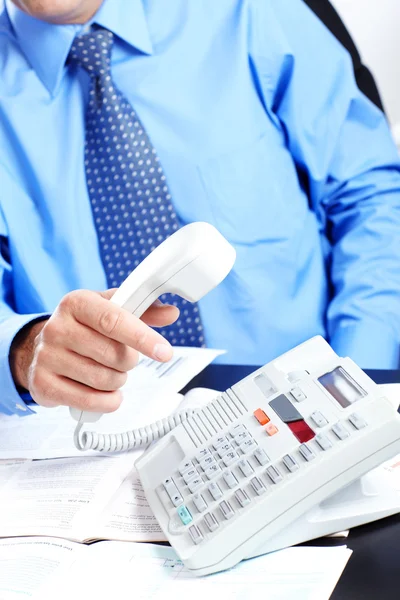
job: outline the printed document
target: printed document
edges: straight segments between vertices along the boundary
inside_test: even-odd
[[[65,538],[79,542],[88,542],[99,539],[144,542],[167,541],[149,506],[134,466],[135,461],[142,451],[134,451],[116,456],[101,457],[89,454],[85,460],[76,457],[38,461],[0,460],[0,538],[15,536],[51,536]]]
[[[48,538],[21,538],[0,541],[0,599],[5,600],[14,600],[22,597],[37,600],[62,600],[95,598],[101,600],[120,597],[129,600],[164,600],[169,597],[178,600],[216,598],[227,600],[247,600],[251,598],[271,598],[278,600],[328,600],[351,555],[351,551],[345,546],[328,548],[296,547],[242,562],[233,569],[201,578],[196,577],[186,570],[171,547],[118,542],[103,542],[86,546],[67,541]]]

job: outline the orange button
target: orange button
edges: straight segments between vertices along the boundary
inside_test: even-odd
[[[258,422],[263,426],[267,424],[270,420],[269,418],[262,409],[256,409],[258,410],[254,411],[254,415]]]
[[[269,422],[265,427],[265,430],[269,436],[272,436],[278,433],[278,429],[273,423]]]

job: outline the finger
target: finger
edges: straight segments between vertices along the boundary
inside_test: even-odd
[[[94,292],[81,290],[66,295],[59,304],[58,310],[72,316],[76,321],[89,327],[103,335],[137,350],[146,356],[162,362],[170,360],[172,356],[172,349],[170,345],[162,336],[136,317]]]
[[[118,371],[125,372],[132,370],[138,364],[139,355],[137,351],[126,345],[113,340],[74,320],[70,319],[67,326],[63,331],[63,335],[59,337],[62,341],[64,347],[69,350],[84,357],[90,358],[102,365]]]
[[[122,394],[120,390],[111,392],[97,391],[92,388],[62,376],[54,375],[46,377],[45,393],[36,395],[34,391],[32,393],[33,399],[43,406],[52,407],[60,405],[72,407],[83,411],[107,413],[112,412],[118,409],[122,401]]]
[[[46,369],[56,374],[78,382],[99,391],[114,391],[119,389],[126,383],[127,377],[127,373],[115,370],[100,364],[90,358],[79,355],[71,351],[52,348],[50,352],[46,347],[42,349],[38,349],[37,358],[39,364],[44,364]]]

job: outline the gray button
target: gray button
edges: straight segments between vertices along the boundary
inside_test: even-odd
[[[220,468],[218,464],[216,463],[212,465],[211,465],[205,469],[205,474],[209,480],[214,478],[214,477],[220,473]]]
[[[290,472],[294,472],[299,469],[299,466],[293,457],[289,454],[283,456],[282,460],[286,467]]]
[[[322,450],[326,451],[327,450],[331,448],[333,444],[332,443],[325,435],[321,434],[320,434],[315,437],[315,440]]]
[[[193,497],[193,502],[198,512],[201,513],[207,508],[207,504],[203,497],[200,493],[196,493]]]
[[[226,437],[227,436],[220,436],[214,441],[213,446],[215,450],[218,450],[219,447],[224,444],[228,441]]]
[[[223,476],[224,480],[228,486],[228,487],[232,489],[233,488],[238,484],[238,482],[236,478],[232,472],[228,470],[226,470],[223,472]]]
[[[174,506],[176,507],[180,506],[183,502],[183,499],[181,495],[180,495],[178,491],[175,495],[171,494],[170,498]]]
[[[204,448],[198,452],[195,457],[198,462],[201,462],[202,459],[207,456],[210,455],[210,451],[206,448]]]
[[[186,472],[193,468],[194,468],[193,462],[190,460],[185,460],[181,462],[178,468],[179,473],[183,476]]]
[[[271,466],[266,469],[266,472],[269,477],[274,484],[276,484],[282,481],[282,476],[275,466]]]
[[[322,427],[328,424],[328,421],[323,414],[319,411],[313,411],[315,412],[311,413],[310,417],[315,424],[319,427]]]
[[[210,454],[200,460],[200,465],[204,470],[209,466],[215,463],[215,461],[214,457]]]
[[[198,477],[198,471],[193,467],[184,473],[183,478],[186,484],[187,484],[194,479]]]
[[[236,437],[239,433],[246,432],[247,434],[247,429],[245,428],[243,424],[236,424],[230,431],[230,435],[231,433],[232,437]]]
[[[254,456],[260,464],[260,465],[264,466],[266,464],[270,461],[269,457],[263,449],[258,447],[254,452],[253,454]]]
[[[197,477],[188,483],[188,487],[191,493],[193,493],[197,491],[203,484],[203,481],[201,477]]]
[[[239,489],[235,492],[235,496],[241,506],[244,507],[250,503],[250,499],[246,492],[244,490],[240,489]]]
[[[252,438],[251,437],[251,436],[247,430],[245,430],[238,433],[234,436],[234,440],[239,446],[244,440]]]
[[[239,449],[244,453],[246,453],[253,450],[257,447],[257,444],[254,439],[246,439],[239,445]]]
[[[351,424],[358,430],[362,429],[367,426],[366,422],[362,417],[355,413],[353,413],[348,417]]]
[[[254,380],[255,383],[265,397],[269,398],[272,394],[276,393],[277,389],[276,388],[270,380],[264,373],[261,373],[255,377]]]
[[[315,458],[315,454],[314,453],[306,444],[302,444],[299,448],[299,451],[300,453],[306,461],[310,461]]]
[[[194,525],[193,524],[190,528],[189,526],[189,532],[192,540],[196,545],[198,544],[204,539],[202,534],[198,527]]]
[[[232,452],[228,452],[223,458],[222,461],[224,464],[227,467],[234,463],[238,458],[238,454],[234,451],[230,451]]]
[[[245,477],[248,477],[252,475],[254,471],[253,469],[247,460],[243,459],[239,461],[238,465],[241,471]]]
[[[211,495],[214,499],[214,500],[218,500],[223,496],[222,492],[217,483],[211,483],[208,487],[208,489]]]
[[[224,517],[224,518],[228,520],[234,516],[234,512],[232,508],[228,502],[224,501],[222,501],[219,506]]]
[[[220,445],[217,452],[220,458],[221,458],[230,451],[234,449],[233,448],[232,445],[228,442],[224,444]]]
[[[251,479],[251,484],[253,488],[258,495],[261,495],[266,492],[266,489],[264,485],[261,480],[257,477],[255,477]]]
[[[183,499],[176,485],[172,479],[173,478],[166,478],[163,483],[164,487],[174,506],[177,507],[181,504],[183,503]]]
[[[209,513],[208,513],[204,515],[204,520],[208,528],[211,532],[215,531],[219,526],[219,524],[217,520],[214,515],[215,514]]]
[[[300,388],[296,387],[290,391],[291,396],[298,402],[301,402],[306,399],[306,395],[305,394]]]
[[[340,440],[344,440],[350,436],[350,433],[344,428],[342,424],[338,422],[332,426],[332,430],[335,434]]]
[[[281,394],[269,402],[269,404],[283,422],[287,423],[296,421],[303,420],[302,416],[286,395]]]

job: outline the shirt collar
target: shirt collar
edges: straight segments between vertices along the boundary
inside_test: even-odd
[[[55,25],[37,19],[28,15],[14,5],[11,0],[5,0],[6,9],[16,37],[22,51],[40,79],[53,96],[56,92],[64,72],[64,67],[74,38],[82,29],[82,25]],[[100,8],[91,21],[108,29],[129,44],[146,54],[152,54],[153,50],[143,6],[142,0],[104,0]]]

